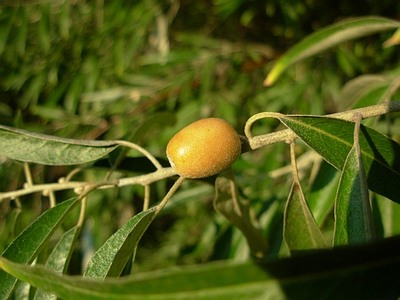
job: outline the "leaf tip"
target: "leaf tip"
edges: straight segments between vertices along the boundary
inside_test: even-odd
[[[278,78],[282,73],[286,67],[281,61],[280,59],[273,67],[272,69],[267,76],[263,83],[265,87],[266,86],[270,86],[274,84]]]
[[[267,87],[271,86],[275,83],[277,78],[278,78],[279,74],[274,74],[276,73],[271,71],[267,76],[265,80],[263,81],[263,85]]]

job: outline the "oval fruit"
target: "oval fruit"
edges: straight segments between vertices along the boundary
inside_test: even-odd
[[[239,137],[235,130],[227,121],[217,118],[205,118],[197,121],[187,126],[172,137],[167,146],[166,151],[167,156],[171,165],[180,176],[188,178],[202,178],[211,176],[216,174],[231,166],[241,153],[241,142]]]

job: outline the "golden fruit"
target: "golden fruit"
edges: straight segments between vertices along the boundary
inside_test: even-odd
[[[167,146],[166,151],[167,156],[171,165],[180,176],[188,178],[202,178],[214,175],[222,171],[232,165],[240,155],[241,151],[241,142],[239,136],[231,125],[223,119],[215,118],[208,118],[199,120],[187,126],[172,137]]]

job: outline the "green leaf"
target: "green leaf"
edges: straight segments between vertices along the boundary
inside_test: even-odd
[[[109,238],[106,242],[94,255],[90,261],[84,274],[85,277],[103,279],[106,277],[118,277],[123,270],[127,262],[133,253],[138,244],[140,239],[153,220],[157,212],[157,206],[148,210],[139,213],[132,218],[120,229]]]
[[[32,262],[54,232],[67,216],[69,213],[79,202],[75,198],[63,202],[45,212],[30,225],[17,237],[13,241],[2,254],[2,257],[18,263],[28,264]],[[0,270],[0,281],[2,285],[0,291],[0,299],[7,299],[11,294],[15,286],[17,280],[11,276]]]
[[[396,29],[400,27],[400,23],[396,21],[379,17],[362,17],[343,21],[328,27],[319,30],[305,38],[294,46],[278,60],[268,75],[264,83],[266,85],[272,85],[285,70],[291,65],[301,60],[309,57],[341,43],[357,38],[373,34],[384,31]]]
[[[215,182],[216,194],[214,200],[214,208],[222,215],[233,225],[239,228],[246,238],[253,256],[261,257],[268,251],[268,245],[266,240],[261,231],[253,225],[250,215],[250,207],[248,201],[241,199],[237,191],[236,184],[234,181],[232,172],[229,172],[226,177],[222,175],[217,178]]]
[[[392,37],[387,40],[383,43],[383,47],[385,48],[400,44],[400,27],[392,36]]]
[[[76,226],[65,232],[49,256],[46,262],[46,267],[47,267],[59,273],[64,273],[69,263],[70,258],[72,254],[74,244],[80,231],[80,227]],[[56,296],[52,294],[44,292],[39,289],[36,293],[34,299],[37,300],[42,300],[46,299],[48,300],[52,299],[56,300]]]
[[[112,141],[75,140],[29,132],[27,131],[0,125],[0,153],[13,159],[27,162],[31,162],[49,165],[69,165],[80,164],[96,160],[114,150],[118,146]]]
[[[21,279],[55,294],[65,300],[72,299],[105,299],[109,300],[118,299],[217,299],[247,298],[259,298],[268,293],[279,296],[280,288],[276,281],[270,279],[269,275],[256,265],[252,263],[242,264],[220,263],[169,270],[163,270],[120,278],[107,278],[103,281],[67,276],[61,276],[41,266],[26,268],[22,265],[15,264],[0,257],[0,266]],[[281,294],[278,299],[283,299]]]
[[[101,281],[73,276],[61,275],[39,265],[33,267],[15,263],[0,257],[0,267],[20,279],[52,293],[63,299],[109,299],[249,299],[320,299],[322,295],[327,299],[397,299],[400,292],[400,271],[400,236],[361,246],[341,246],[330,249],[307,251],[293,257],[271,260],[258,264],[251,262],[240,263],[226,262],[219,262],[141,273],[121,278],[107,278]]]
[[[65,272],[66,268],[67,268],[74,244],[80,231],[80,227],[74,227],[69,230],[63,234],[63,235],[49,256],[46,262],[46,266],[49,267],[55,271],[61,273]]]
[[[292,186],[286,206],[284,217],[284,238],[291,252],[292,251],[305,250],[309,249],[326,248],[327,245],[322,234],[311,213],[303,194],[301,187],[296,180]]]
[[[344,165],[335,202],[335,215],[334,238],[334,245],[352,244],[361,243],[366,243],[371,241],[373,237],[373,231],[372,218],[367,185],[358,139],[354,138],[354,145],[351,149],[348,155]]]
[[[317,152],[328,162],[339,170],[343,170],[344,165],[348,154],[353,145],[353,135],[354,123],[338,119],[328,117],[310,116],[283,116],[279,118],[284,124],[295,132],[300,139]],[[400,203],[399,193],[400,195],[400,145],[388,137],[368,127],[361,125],[360,132],[360,146],[369,189],[390,199],[395,202]]]
[[[312,182],[309,186],[309,190],[306,194],[306,199],[311,211],[318,226],[321,226],[325,219],[330,213],[334,203],[337,188],[340,176],[339,172],[332,166],[325,161],[321,159],[317,174]]]
[[[337,103],[338,111],[345,111],[353,108],[357,108],[364,107],[376,104],[381,103],[385,100],[388,93],[391,89],[390,89],[393,79],[382,75],[376,75],[366,74],[353,79],[346,83],[343,87],[338,97],[339,101]]]

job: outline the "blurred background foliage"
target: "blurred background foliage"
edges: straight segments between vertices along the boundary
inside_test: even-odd
[[[291,46],[313,31],[348,17],[375,15],[398,19],[400,15],[400,2],[385,0],[340,1],[252,0],[229,1],[225,0],[138,0],[134,1],[74,0],[1,0],[0,8],[0,123],[33,131],[72,138],[97,139],[124,139],[138,143],[165,162],[164,149],[171,136],[182,127],[199,118],[214,116],[226,119],[242,134],[245,121],[255,113],[266,111],[289,113],[323,114],[335,112],[341,107],[340,89],[349,80],[364,73],[399,74],[399,51],[397,47],[382,48],[382,43],[391,36],[389,32],[346,43],[300,63],[289,69],[276,84],[270,87],[263,86],[263,82],[275,59]],[[145,270],[177,265],[232,258],[239,260],[247,257],[248,250],[241,234],[214,211],[212,206],[213,192],[211,181],[187,181],[146,233],[138,249],[134,269]],[[241,192],[250,200],[271,243],[271,256],[282,252],[282,209],[290,187],[289,173],[274,171],[288,164],[287,145],[278,144],[243,155],[234,166]],[[86,222],[81,240],[71,263],[71,273],[80,272],[80,264],[129,218],[140,210],[143,203],[142,187],[127,187],[122,189],[96,192],[90,196]],[[31,221],[49,206],[47,198],[32,194],[17,201],[3,201],[0,205],[0,252]],[[2,159],[0,166],[0,191],[19,189],[24,182],[22,164]],[[53,182],[70,171],[68,167],[48,167],[33,165],[32,170],[34,182]],[[77,180],[100,180],[106,175],[108,160],[75,175]],[[253,134],[269,133],[281,127],[276,120],[263,120],[254,125]],[[114,176],[127,176],[152,171],[140,164],[123,165]],[[152,184],[152,202],[157,202],[164,196],[172,180]],[[109,158],[111,163],[124,156],[135,157],[137,152],[115,153]],[[58,202],[73,195],[69,192],[57,193]],[[65,228],[71,227],[76,221],[76,216],[67,220]],[[328,235],[331,230],[328,215],[324,226]],[[327,174],[335,173],[327,166]],[[310,175],[311,167],[303,171]]]

